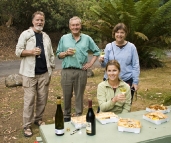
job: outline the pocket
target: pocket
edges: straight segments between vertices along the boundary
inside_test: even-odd
[[[30,85],[29,78],[25,76],[22,76],[23,81],[22,82],[23,87],[30,87]]]
[[[86,85],[87,81],[87,70],[81,70],[80,77],[80,79],[78,80],[80,80],[82,85]]]
[[[61,73],[61,84],[65,83],[63,82],[66,81],[66,70],[62,70]]]
[[[45,75],[45,85],[48,86],[50,84],[51,76],[49,76],[48,71]]]
[[[30,50],[34,48],[36,46],[36,42],[35,39],[36,41],[35,37],[32,37],[25,42],[27,42],[26,45],[26,49]]]

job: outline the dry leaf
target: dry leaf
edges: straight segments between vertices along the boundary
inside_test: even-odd
[[[16,137],[12,137],[12,139],[18,139]]]
[[[163,94],[161,93],[155,93],[158,95]]]

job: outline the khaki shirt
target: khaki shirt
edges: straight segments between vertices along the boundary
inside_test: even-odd
[[[36,39],[34,31],[33,31],[31,27],[30,29],[23,31],[20,36],[18,40],[18,42],[16,46],[16,50],[15,52],[18,57],[21,57],[21,60],[20,68],[19,73],[22,75],[29,77],[35,77],[35,65],[36,59],[35,61],[35,56],[30,56],[22,57],[21,56],[22,51],[26,49],[27,50],[31,50],[36,47]],[[43,36],[43,42],[45,55],[49,77],[52,73],[52,69],[56,68],[55,67],[55,63],[54,62],[55,58],[52,47],[51,41],[49,37],[46,33],[42,32]]]
[[[108,80],[107,80],[102,82],[98,85],[97,92],[97,97],[100,108],[100,111],[105,112],[114,112],[116,114],[125,113],[130,111],[131,105],[131,95],[130,86],[128,84],[121,80],[120,81],[119,85],[115,92],[115,94],[113,88],[109,85]],[[124,102],[119,102],[113,103],[111,99],[119,94],[121,94],[121,92],[119,88],[123,88],[123,86],[126,90],[126,94],[125,92],[126,97],[126,101]]]

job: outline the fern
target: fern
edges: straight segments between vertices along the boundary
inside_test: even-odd
[[[94,29],[99,31],[102,39],[107,39],[109,43],[114,40],[111,35],[113,27],[118,23],[121,22],[125,23],[128,27],[129,33],[127,37],[127,40],[135,44],[137,48],[139,55],[141,66],[146,67],[154,67],[163,66],[161,58],[164,53],[160,52],[171,43],[171,33],[170,35],[171,27],[171,1],[151,0],[139,0],[136,2],[133,0],[107,0],[109,1],[103,0],[99,0],[97,4],[91,7],[91,11],[98,20],[96,22],[90,21],[86,26]]]

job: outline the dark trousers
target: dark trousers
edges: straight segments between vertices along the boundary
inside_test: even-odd
[[[128,84],[129,84],[131,91],[131,105],[132,103],[135,90],[133,86],[133,88],[131,88],[133,81],[132,77],[131,79],[130,79],[126,81],[124,81]]]
[[[85,89],[87,81],[87,71],[86,71],[79,69],[63,69],[61,73],[61,85],[63,90],[64,102],[64,118],[70,118],[71,116],[71,99],[73,95],[73,90],[75,94],[75,110],[77,115],[81,115],[83,111],[83,96]]]

